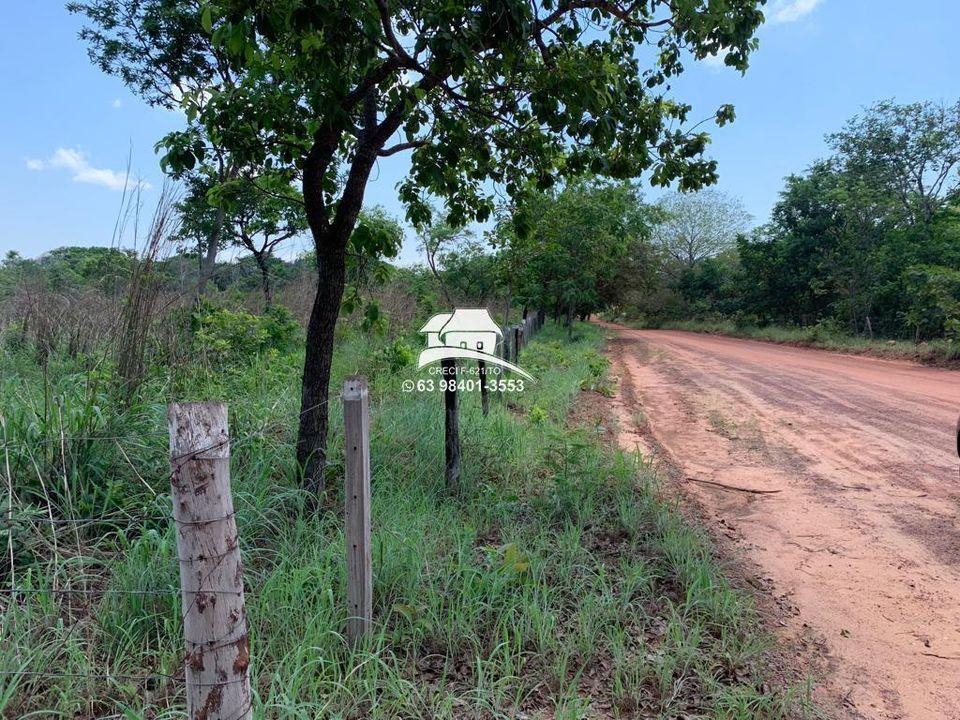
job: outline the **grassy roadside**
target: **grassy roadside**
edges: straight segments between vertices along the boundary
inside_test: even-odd
[[[99,388],[95,373],[65,360],[42,374],[4,374],[4,450],[17,500],[63,515],[103,515],[110,520],[52,535],[40,523],[15,523],[17,584],[37,591],[4,610],[0,626],[0,670],[56,670],[63,678],[0,675],[0,714],[6,717],[182,718],[182,684],[174,679],[136,681],[101,676],[162,673],[178,677],[181,654],[174,535],[164,522],[132,523],[125,516],[166,507],[164,406],[168,399],[224,398],[231,402],[234,486],[246,576],[258,718],[347,718],[652,717],[777,718],[801,713],[801,703],[789,694],[767,690],[762,659],[764,642],[751,606],[726,584],[705,543],[656,492],[656,478],[629,457],[603,447],[591,429],[568,427],[567,415],[583,383],[594,384],[606,371],[599,329],[580,324],[572,344],[551,326],[522,354],[521,362],[539,381],[482,417],[477,396],[463,402],[464,478],[462,492],[454,498],[443,489],[440,394],[400,393],[400,382],[414,374],[410,367],[397,369],[390,352],[360,333],[344,332],[336,359],[336,377],[362,371],[371,377],[376,638],[356,651],[344,645],[344,576],[339,496],[320,514],[307,513],[290,464],[300,357],[269,354],[213,375],[201,366],[177,374],[155,373],[139,402],[121,409]],[[156,595],[105,594],[88,602],[47,592],[80,583],[106,590],[168,589]],[[338,489],[342,463],[335,431],[329,482]],[[339,408],[334,400],[332,428],[340,427]]]
[[[781,344],[822,349],[843,353],[893,359],[909,360],[929,365],[956,368],[960,368],[960,344],[941,339],[926,341],[918,344],[910,341],[872,339],[846,334],[823,326],[797,327],[740,325],[730,320],[707,321],[690,320],[666,322],[643,326],[746,338]]]

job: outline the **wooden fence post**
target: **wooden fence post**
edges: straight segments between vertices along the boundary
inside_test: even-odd
[[[441,362],[442,378],[447,381],[446,388],[443,392],[444,401],[445,481],[447,489],[452,492],[458,490],[461,471],[460,456],[458,394],[456,389],[457,375],[457,361],[453,358],[442,358]]]
[[[518,364],[519,355],[522,345],[521,325],[515,325],[513,329],[514,333],[514,356],[513,360],[514,364]]]
[[[354,644],[370,633],[372,626],[372,581],[370,507],[369,403],[366,377],[354,376],[345,380],[342,394],[345,436],[345,535],[347,566],[347,592],[349,616],[347,622],[347,639]]]
[[[215,402],[170,404],[168,411],[171,467],[171,493],[180,573],[185,647],[185,671],[187,712],[189,720],[249,720],[252,716],[249,641],[242,574],[243,570],[230,487],[230,452],[226,404]]]
[[[489,401],[488,390],[486,382],[487,376],[487,367],[486,362],[482,360],[478,360],[478,370],[480,386],[481,402],[482,415],[485,417],[488,416],[489,410]]]

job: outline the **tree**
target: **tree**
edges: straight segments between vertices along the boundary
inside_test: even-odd
[[[836,153],[787,178],[768,224],[737,240],[736,252],[712,254],[716,246],[694,253],[685,240],[696,233],[671,232],[660,243],[672,256],[659,282],[647,286],[644,294],[635,294],[630,304],[640,313],[666,318],[722,314],[747,322],[773,322],[803,325],[842,322],[853,333],[926,337],[945,333],[952,310],[943,268],[960,268],[960,215],[956,207],[960,186],[958,154],[960,107],[923,103],[902,105],[881,101],[826,138]],[[704,212],[691,212],[693,219],[702,220]]]
[[[689,312],[695,316],[704,315],[733,315],[740,310],[739,275],[739,259],[736,248],[725,251],[716,256],[705,258],[693,266],[683,270],[676,282],[676,287],[682,297],[688,304]]]
[[[305,231],[306,224],[301,197],[288,176],[277,172],[268,172],[255,177],[242,177],[221,184],[212,191],[210,201],[218,208],[226,212],[225,232],[234,244],[250,252],[261,274],[261,285],[266,304],[271,306],[273,299],[270,272],[270,261],[279,244]]]
[[[185,188],[184,194],[176,207],[181,219],[180,228],[177,237],[179,251],[195,257],[198,264],[197,286],[196,291],[198,296],[203,294],[209,281],[213,278],[217,256],[224,243],[224,227],[226,223],[226,208],[213,206],[209,200],[209,192],[218,185],[218,175],[207,167],[181,175]]]
[[[442,254],[443,278],[456,297],[465,299],[474,306],[484,307],[496,296],[500,286],[499,280],[501,260],[497,254],[491,252],[490,248],[478,239],[472,238]]]
[[[570,182],[561,189],[534,193],[515,211],[512,223],[499,225],[500,244],[505,246],[505,261],[510,263],[515,295],[524,305],[552,309],[555,315],[564,314],[569,328],[574,315],[586,315],[608,305],[615,296],[614,283],[619,276],[618,269],[632,245],[649,237],[649,214],[635,186],[628,182],[611,182],[589,178]],[[513,232],[513,225],[525,226],[526,233]]]
[[[908,310],[904,312],[904,322],[915,329],[915,338],[918,342],[924,335],[944,334],[955,342],[960,340],[960,270],[939,266],[914,266],[905,271],[910,305]]]
[[[348,244],[346,255],[346,284],[342,308],[348,312],[364,307],[364,318],[361,325],[365,331],[384,326],[385,319],[381,316],[379,305],[365,296],[365,290],[376,285],[381,285],[388,280],[395,270],[394,266],[386,262],[384,258],[395,259],[402,245],[404,234],[401,225],[379,205],[361,211]],[[316,262],[314,254],[314,267]]]
[[[203,295],[215,269],[217,256],[225,241],[223,234],[225,211],[221,208],[208,212],[202,196],[214,186],[234,179],[240,169],[229,152],[227,139],[216,133],[208,134],[198,118],[212,97],[211,88],[235,88],[235,77],[224,49],[218,46],[204,30],[198,2],[175,0],[93,0],[88,2],[72,1],[66,4],[70,12],[85,16],[90,23],[80,30],[80,38],[87,43],[89,57],[103,72],[116,76],[150,105],[184,111],[188,121],[187,129],[169,134],[164,140],[166,152],[161,165],[176,179],[185,179],[197,203],[190,208],[203,216],[194,224],[192,238],[197,246],[200,269],[196,294]],[[202,225],[205,235],[198,234]]]
[[[654,236],[667,253],[682,267],[691,268],[700,260],[714,256],[732,247],[738,235],[746,232],[751,219],[738,200],[714,189],[707,189],[692,193],[677,192],[667,195],[658,202],[658,206],[663,213],[664,219],[655,229]]]
[[[929,102],[922,102],[900,105],[890,101],[881,101],[867,108],[864,114],[852,118],[841,131],[827,136],[827,140],[836,153],[843,170],[862,184],[875,189],[884,188],[899,202],[904,218],[928,229],[936,213],[960,185],[960,101],[951,106]]]
[[[703,157],[708,135],[682,129],[692,108],[666,96],[664,88],[682,69],[686,51],[699,60],[723,50],[726,64],[745,71],[761,16],[762,0],[652,0],[648,3],[616,0],[485,0],[479,3],[372,0],[314,4],[305,0],[227,0],[191,5],[193,17],[170,16],[188,36],[182,43],[188,54],[208,43],[227,81],[207,83],[196,93],[210,99],[197,104],[197,118],[209,137],[222,141],[242,166],[294,168],[301,173],[306,214],[316,249],[318,288],[308,327],[297,451],[307,489],[322,488],[328,417],[327,403],[334,333],[345,283],[346,249],[363,202],[367,181],[378,158],[412,150],[410,172],[399,188],[410,221],[420,226],[430,217],[428,195],[444,198],[452,225],[488,218],[493,206],[490,182],[502,186],[511,197],[522,194],[530,177],[546,188],[558,177],[572,177],[587,171],[626,179],[649,170],[653,182],[695,189],[715,180],[715,163]],[[174,135],[165,141],[169,165],[196,165],[207,153],[207,146]],[[183,5],[167,0],[98,0],[97,8]],[[719,124],[733,119],[732,107],[723,105],[716,114]],[[116,38],[117,28],[99,21],[100,34]],[[645,68],[639,58],[652,58]]]
[[[424,253],[428,267],[442,293],[448,307],[452,308],[454,301],[447,281],[449,273],[445,272],[444,261],[447,255],[452,252],[456,252],[457,247],[467,242],[472,236],[469,230],[455,228],[449,224],[441,221],[432,223],[423,230],[420,237],[420,246]]]

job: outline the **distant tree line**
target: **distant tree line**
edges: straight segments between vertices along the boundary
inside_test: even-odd
[[[729,318],[745,324],[831,325],[854,334],[924,338],[955,336],[960,328],[960,179],[960,103],[948,106],[928,102],[900,105],[887,101],[874,104],[826,139],[834,153],[801,173],[789,176],[767,224],[746,233],[742,226],[745,219],[736,202],[709,191],[687,196],[674,196],[660,204],[669,219],[655,230],[658,268],[652,285],[649,276],[634,278],[634,289],[624,288],[620,310],[648,320]]]
[[[50,291],[97,290],[107,295],[119,295],[125,291],[137,260],[137,254],[134,250],[103,247],[88,247],[68,246],[55,249],[34,258],[25,258],[15,251],[8,252],[0,264],[0,299],[12,293],[20,282],[41,282]],[[213,288],[223,291],[259,292],[262,288],[262,270],[252,253],[229,261],[221,258],[214,266],[209,278]],[[165,289],[192,295],[200,281],[201,264],[196,252],[184,250],[159,259],[155,262],[153,272]],[[309,257],[304,256],[289,260],[272,255],[265,262],[272,284],[281,287],[309,268]]]
[[[347,314],[361,309],[370,328],[387,322],[380,307],[362,292],[395,277],[424,313],[458,304],[487,306],[507,316],[513,306],[521,312],[544,310],[565,322],[607,309],[651,323],[687,319],[730,319],[743,324],[826,325],[860,335],[922,339],[957,336],[960,331],[960,106],[880,102],[827,138],[833,155],[788,178],[767,224],[750,230],[751,219],[736,199],[710,188],[694,193],[672,193],[653,203],[645,202],[635,183],[588,176],[544,189],[533,186],[497,209],[492,226],[482,235],[440,221],[422,226],[419,239],[427,265],[399,270],[386,261],[396,256],[404,234],[398,222],[376,207],[362,211],[348,248],[346,288],[342,303]],[[167,288],[189,292],[207,280],[217,291],[262,292],[268,306],[274,290],[316,272],[313,252],[288,261],[275,254],[282,242],[303,231],[303,217],[286,179],[242,178],[210,190],[191,175],[180,209],[179,252],[156,263],[156,272]],[[136,258],[131,252],[104,248],[61,248],[33,261],[10,254],[0,268],[0,295],[40,270],[51,288],[94,286],[106,292],[120,292]],[[210,221],[223,208],[220,237],[247,253],[235,260],[204,265]]]
[[[712,188],[667,194],[654,203],[645,202],[633,183],[586,177],[546,189],[531,188],[522,201],[501,205],[486,243],[437,226],[423,241],[437,245],[435,261],[448,288],[481,301],[494,296],[521,307],[543,309],[564,320],[605,310],[651,323],[691,319],[730,319],[745,325],[826,325],[835,330],[874,337],[956,338],[960,330],[960,107],[929,102],[900,105],[885,100],[870,107],[826,139],[834,154],[787,178],[768,223],[756,228],[738,200]]]

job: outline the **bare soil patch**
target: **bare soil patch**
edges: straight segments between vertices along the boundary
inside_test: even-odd
[[[957,373],[900,362],[857,357],[730,338],[671,331],[639,331],[606,324],[617,335],[608,348],[621,384],[611,405],[617,417],[620,444],[659,457],[687,501],[753,572],[744,575],[780,608],[779,636],[819,682],[818,699],[839,718],[960,718],[960,528],[957,523],[960,498],[953,432],[960,405],[960,377]]]

